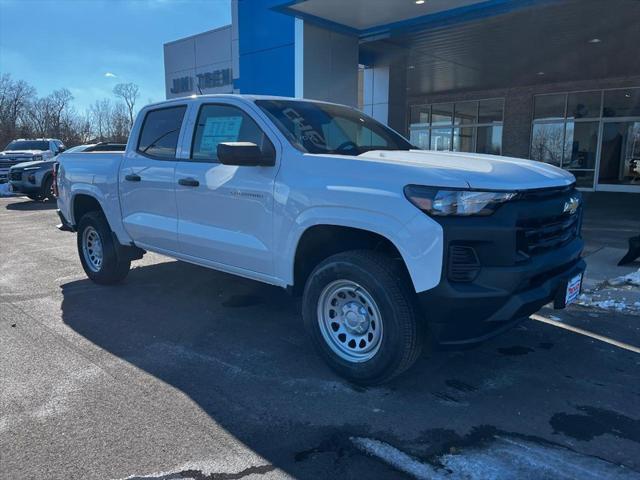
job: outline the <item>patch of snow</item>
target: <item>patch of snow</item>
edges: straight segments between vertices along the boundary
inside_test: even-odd
[[[593,480],[604,478],[615,479],[630,479],[637,478],[634,472],[628,470],[621,466],[596,457],[581,454],[565,448],[507,437],[496,437],[489,443],[483,446],[464,448],[455,453],[448,453],[440,456],[438,463],[443,467],[436,467],[426,462],[421,461],[382,441],[363,437],[351,437],[351,441],[360,450],[415,478],[436,480],[451,479],[491,479],[500,480],[524,478],[547,478]]]
[[[637,270],[626,275],[617,277],[613,279],[608,280],[609,285],[615,286],[630,285],[636,286],[640,286],[640,269]]]
[[[592,296],[581,294],[578,298],[576,302],[579,305],[590,307],[594,307],[599,308],[605,310],[614,310],[619,312],[632,308],[623,300],[619,301],[611,298],[600,300],[595,300]],[[633,306],[637,306],[635,302]]]
[[[415,478],[422,480],[443,478],[433,467],[427,464],[423,463],[389,444],[378,440],[362,437],[351,437],[350,439],[355,446],[362,451],[370,455],[378,458],[396,469],[405,473]]]
[[[3,183],[1,184],[0,185],[0,197],[5,197],[14,196],[14,193],[10,191],[10,184],[8,183]]]

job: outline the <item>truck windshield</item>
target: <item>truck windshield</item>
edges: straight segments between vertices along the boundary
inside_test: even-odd
[[[5,150],[15,151],[20,150],[37,150],[44,151],[49,150],[49,141],[41,141],[17,140],[9,143]]]
[[[404,138],[375,120],[354,109],[337,105],[306,101],[284,100],[258,100],[254,102],[269,116],[279,129],[297,149],[309,153],[351,155],[358,155],[371,150],[408,150],[414,147]]]

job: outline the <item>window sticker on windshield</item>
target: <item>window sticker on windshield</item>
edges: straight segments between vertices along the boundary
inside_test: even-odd
[[[233,142],[238,141],[238,139],[242,123],[242,116],[229,116],[225,117],[210,117],[206,119],[200,143],[200,153],[216,153],[218,144],[222,142]]]

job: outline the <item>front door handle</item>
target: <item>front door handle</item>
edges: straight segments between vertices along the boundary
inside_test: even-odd
[[[198,187],[199,185],[199,181],[193,178],[181,178],[183,179],[179,179],[178,183],[183,186]]]
[[[135,182],[139,182],[141,181],[141,177],[139,175],[135,174],[128,174],[125,176],[125,180]]]

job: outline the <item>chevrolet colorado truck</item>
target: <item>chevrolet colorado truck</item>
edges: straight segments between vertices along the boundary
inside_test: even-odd
[[[166,101],[143,108],[136,119],[124,153],[71,153],[61,157],[57,180],[60,229],[77,232],[79,258],[88,277],[101,285],[123,281],[133,261],[148,251],[274,285],[302,295],[302,319],[320,354],[335,371],[356,383],[376,385],[410,368],[424,347],[475,343],[505,330],[550,302],[560,309],[579,295],[585,263],[581,256],[581,196],[570,173],[545,163],[497,156],[416,150],[403,136],[353,108],[327,103],[276,97],[228,95],[204,95]]]
[[[54,139],[18,139],[10,142],[6,147],[4,151],[0,152],[0,183],[6,183],[9,179],[9,171],[11,167],[23,162],[40,161],[48,160],[65,150],[64,144],[60,140]]]

